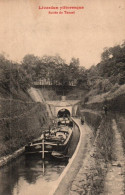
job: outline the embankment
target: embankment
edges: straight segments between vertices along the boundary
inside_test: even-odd
[[[102,119],[102,115],[101,114],[97,112],[94,112],[91,110],[86,111],[88,110],[82,110],[80,115],[84,117],[82,118],[85,118],[85,122],[91,127],[95,136],[96,136],[96,133],[98,128],[100,124]]]
[[[125,85],[121,85],[117,90],[113,91],[112,90],[106,93],[97,95],[95,96],[90,97],[88,102],[84,103],[85,102],[81,102],[81,109],[86,109],[84,108],[95,110],[102,111],[104,104],[106,104],[108,108],[108,110],[112,112],[116,112],[125,113]]]
[[[122,94],[118,96],[113,99],[108,100],[100,102],[98,102],[83,104],[81,105],[81,109],[85,108],[90,109],[98,110],[98,111],[103,109],[104,104],[105,104],[109,107],[108,108],[109,111],[118,112],[124,113],[125,111],[125,94]]]
[[[74,194],[74,190],[77,194],[93,194],[91,195],[105,194],[107,178],[108,174],[112,171],[109,169],[114,170],[114,166],[121,168],[121,174],[124,175],[125,168],[120,159],[116,153],[116,144],[118,140],[116,137],[116,133],[114,130],[113,121],[115,121],[118,133],[121,136],[122,142],[120,146],[124,149],[124,155],[125,153],[125,133],[124,129],[125,121],[125,117],[124,113],[125,107],[125,95],[123,91],[122,94],[117,94],[114,98],[110,97],[102,99],[98,99],[94,98],[86,104],[81,104],[79,110],[81,110],[81,115],[84,116],[87,123],[93,130],[95,137],[93,144],[92,149],[87,159],[83,162],[83,166],[79,172],[77,177],[73,183],[71,189],[70,195]],[[107,115],[104,114],[102,109],[105,104],[107,105],[108,111]],[[115,176],[113,171],[113,177],[118,177],[120,173],[116,172]],[[119,183],[119,187],[123,183],[123,179]],[[113,192],[111,187],[109,185],[109,191]],[[115,182],[111,178],[111,183]],[[124,179],[124,188],[125,186],[125,177]],[[80,176],[82,173],[82,177]],[[112,188],[115,189],[115,187]]]
[[[43,128],[47,128],[48,122],[48,118],[46,109],[45,105],[41,103],[29,102],[25,102],[20,100],[8,99],[1,99],[1,104],[0,131],[0,157],[10,154],[17,150],[21,147],[25,145],[28,141],[33,141],[31,140],[41,135]]]
[[[77,194],[87,194],[91,191],[91,195],[93,190],[95,195],[97,191],[95,188],[97,187],[98,188],[98,192],[100,192],[103,184],[103,178],[100,179],[100,173],[102,177],[102,171],[104,175],[104,173],[100,164],[101,163],[97,161],[99,160],[92,157],[96,154],[97,154],[95,149],[102,121],[103,120],[101,115],[97,113],[89,112],[85,111],[87,112],[82,113],[80,113],[84,115],[86,123],[83,125],[80,124],[80,120],[78,118],[76,119],[75,120],[79,126],[81,134],[79,143],[77,147],[74,158],[69,161],[68,170],[66,169],[64,173],[63,174],[64,177],[60,178],[62,179],[58,185],[57,189],[54,194],[54,195],[59,194],[67,195],[68,194],[72,195]],[[87,122],[90,126],[86,125]],[[99,163],[98,167],[97,163]]]
[[[106,174],[107,172],[107,165],[114,159],[113,148],[114,138],[113,134],[113,130],[111,124],[112,116],[108,117],[100,114],[91,110],[87,110],[89,111],[82,111],[81,116],[82,114],[85,118],[86,123],[88,124],[88,128],[87,127],[85,123],[85,127],[86,131],[89,127],[93,133],[93,137],[91,137],[91,149],[89,146],[89,149],[87,153],[87,155],[83,160],[81,167],[76,176],[71,186],[70,191],[70,195],[79,194],[86,195],[84,194],[98,195],[103,193]]]

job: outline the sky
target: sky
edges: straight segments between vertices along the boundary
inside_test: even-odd
[[[92,65],[95,65],[100,62],[101,58],[101,54],[105,47],[111,47],[115,45],[120,44],[125,40],[125,0],[17,0],[0,0],[0,53],[4,54],[11,60],[20,62],[26,54],[33,54],[41,57],[44,55],[54,55],[59,54],[63,58],[69,63],[72,57],[79,58],[81,66],[88,68]],[[75,14],[48,14],[48,10],[39,10],[38,7],[40,6],[59,6],[84,6],[84,9],[75,12]]]

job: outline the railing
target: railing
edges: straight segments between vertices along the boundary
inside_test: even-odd
[[[43,80],[35,81],[33,83],[34,86],[40,85],[41,86],[61,86],[63,85],[59,82],[53,83],[49,80],[45,80],[47,79]],[[72,81],[68,83],[68,86],[76,86],[76,82],[75,82]]]

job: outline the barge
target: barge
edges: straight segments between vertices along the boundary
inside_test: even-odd
[[[42,156],[48,154],[52,156],[54,156],[54,154],[59,157],[63,156],[67,154],[69,144],[72,137],[72,126],[63,125],[59,125],[57,128],[53,129],[43,132],[43,133],[40,138],[36,139],[32,142],[28,143],[25,147],[25,154],[33,154],[42,153]]]

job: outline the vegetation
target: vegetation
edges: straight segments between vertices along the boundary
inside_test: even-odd
[[[114,47],[109,48],[105,48],[104,51],[101,56],[101,62],[96,65],[91,67],[90,69],[86,69],[82,66],[80,66],[80,63],[78,58],[72,58],[69,64],[66,63],[64,59],[62,59],[59,55],[53,56],[46,56],[40,57],[29,54],[24,57],[22,62],[21,65],[23,71],[29,76],[32,81],[33,82],[41,80],[48,82],[53,85],[61,85],[63,89],[64,88],[68,87],[70,85],[75,85],[77,90],[81,90],[84,91],[84,95],[81,95],[81,98],[85,99],[87,103],[93,96],[98,95],[112,91],[112,92],[118,89],[120,86],[125,84],[125,42],[122,43],[124,44],[114,46]],[[69,94],[69,98],[73,95]]]
[[[0,58],[0,96],[6,98],[12,98],[25,100],[27,99],[28,101],[27,94],[26,96],[25,92],[31,85],[30,78],[28,74],[22,69],[20,64],[16,63],[14,63],[6,59],[5,58],[5,57],[1,55]]]
[[[95,112],[85,111],[80,114],[85,115],[86,121],[93,131],[95,136],[95,139],[92,141],[94,142],[90,157],[89,157],[87,165],[87,170],[86,177],[83,174],[83,178],[85,177],[84,189],[86,193],[82,193],[85,194],[87,194],[88,193],[92,195],[98,195],[103,193],[104,187],[104,183],[107,171],[107,168],[110,163],[115,160],[114,147],[114,131],[113,131],[111,123],[113,115],[109,115],[107,116],[98,114],[98,111],[97,113]]]
[[[29,141],[41,135],[43,128],[47,127],[48,119],[45,106],[41,104],[36,103],[32,101],[27,92],[27,89],[30,88],[32,79],[31,78],[28,74],[21,66],[21,64],[15,63],[8,60],[3,56],[1,54],[0,59],[0,157],[10,154],[16,150],[23,146]]]
[[[114,47],[109,48],[105,48],[104,51],[101,56],[101,62],[99,63],[95,66],[94,65],[89,69],[85,71],[85,72],[87,76],[87,82],[89,87],[89,91],[86,95],[86,96],[88,99],[88,101],[94,98],[93,97],[93,96],[100,95],[104,93],[108,93],[110,91],[114,92],[113,91],[117,90],[120,86],[125,84],[125,42],[122,43],[124,44],[114,46]]]
[[[84,117],[87,124],[91,127],[92,127],[93,131],[93,133],[96,137],[97,128],[98,129],[102,120],[102,119],[101,115],[97,113],[93,113],[88,111],[79,111],[82,113],[80,115]]]
[[[113,151],[114,151],[114,133],[111,125],[112,115],[107,116],[109,117],[103,116],[98,133],[97,137],[96,138],[96,142],[95,147],[96,145],[96,151],[94,155],[95,159],[95,168],[94,172],[96,172],[96,174],[93,174],[91,186],[91,193],[89,194],[96,195],[103,193],[104,187],[104,183],[107,171],[107,168],[110,163],[115,160],[115,155]]]
[[[25,102],[17,103],[16,104],[15,100],[12,101],[13,107],[9,107],[8,101],[4,102],[4,107],[3,118],[0,119],[0,157],[10,154],[16,150],[23,146],[28,142],[35,138],[36,138],[41,135],[44,128],[48,128],[47,124],[48,120],[45,106],[40,104],[41,103],[29,103],[29,105],[28,106]],[[7,113],[6,117],[5,118],[5,114]],[[11,115],[8,113],[11,112]]]
[[[103,113],[103,107],[106,103],[108,109],[108,113],[109,112],[117,113],[115,112],[124,113],[125,111],[125,84],[123,85],[121,85],[118,89],[114,91],[112,90],[106,93],[94,96],[90,98],[89,97],[89,101],[85,102],[85,100],[81,102],[81,104],[80,108],[83,109],[87,108],[88,109],[92,109],[98,111],[102,111]]]
[[[81,103],[81,109],[85,108],[93,110],[101,111],[105,103],[108,108],[108,116],[101,115],[103,116],[98,130],[96,133],[96,138],[94,146],[94,152],[92,156],[96,165],[91,168],[90,177],[91,177],[90,186],[90,190],[89,194],[95,195],[103,193],[104,183],[107,170],[108,166],[111,162],[116,160],[116,157],[114,153],[114,132],[112,128],[112,120],[114,117],[117,123],[118,129],[121,135],[124,152],[125,154],[125,128],[124,130],[125,122],[125,118],[124,114],[125,110],[125,41],[122,45],[118,45],[114,47],[110,48],[105,48],[102,54],[102,59],[100,63],[95,66],[93,66],[88,70],[86,70],[89,87],[89,91],[86,96]],[[91,116],[95,114],[93,114],[91,112],[83,111],[86,116],[88,124],[90,124],[93,130],[97,128],[98,124],[96,120],[97,117]],[[95,123],[94,121],[95,118]]]
[[[113,161],[114,159],[115,161],[115,157],[113,152],[114,142],[114,132],[112,128],[112,115],[107,115],[109,116],[104,116],[100,127],[100,131],[98,136],[97,139],[97,147],[98,153],[97,158],[102,159],[107,163],[108,161],[108,163]]]
[[[72,58],[69,64],[66,63],[64,59],[62,59],[59,55],[53,56],[47,56],[39,57],[32,54],[28,54],[25,56],[20,64],[9,61],[4,56],[0,55],[0,79],[1,77],[0,83],[2,87],[1,90],[5,90],[8,91],[9,95],[13,92],[16,98],[18,93],[19,89],[25,90],[31,86],[33,82],[43,80],[53,85],[60,85],[64,88],[70,85],[75,85],[77,89],[81,90],[86,91],[86,96],[89,98],[94,95],[94,96],[99,94],[108,92],[111,90],[115,90],[119,88],[119,86],[125,84],[125,41],[123,44],[119,45],[109,48],[105,48],[101,56],[101,62],[95,66],[93,66],[88,70],[81,66],[78,58]]]
[[[29,111],[33,109],[35,105],[27,94],[27,90],[32,86],[33,82],[41,80],[45,80],[51,84],[56,86],[61,85],[62,89],[70,85],[74,85],[77,87],[68,96],[69,99],[79,99],[79,95],[82,101],[83,99],[82,105],[86,104],[86,108],[97,108],[102,110],[103,103],[108,102],[110,110],[124,112],[125,108],[124,100],[125,76],[125,41],[123,44],[119,45],[109,48],[105,48],[101,56],[101,62],[87,70],[82,66],[80,66],[79,58],[72,58],[68,65],[59,55],[53,56],[46,56],[40,57],[29,54],[24,57],[21,63],[13,62],[7,59],[2,55],[0,55],[0,95],[1,107],[0,118],[2,127],[1,136],[4,131],[8,132],[13,128],[12,125],[16,124],[14,128],[18,127],[21,128],[21,123],[19,124],[16,123],[15,117],[17,117],[17,121],[23,115],[28,116]],[[48,94],[44,89],[45,98],[51,99],[55,99],[56,94],[52,91]],[[46,113],[45,109],[43,109],[43,115]],[[96,96],[96,101],[94,101],[94,96]],[[120,101],[121,103],[121,108],[118,102]],[[6,122],[2,121],[3,117]],[[30,119],[26,119],[24,123]],[[44,120],[42,124],[46,123]],[[108,98],[112,96],[112,99]],[[92,103],[90,105],[86,103]],[[24,128],[27,129],[26,125]],[[7,138],[9,134],[6,136]]]
[[[76,85],[83,88],[87,88],[87,77],[85,72],[85,68],[79,66],[79,59],[73,58],[71,60],[69,64],[66,64],[65,60],[62,59],[59,55],[53,56],[46,56],[40,57],[32,55],[27,55],[23,58],[22,65],[23,69],[29,74],[31,75],[33,83],[35,81],[44,80],[52,85],[61,85],[62,87],[63,88],[70,85]]]
[[[122,142],[124,153],[125,155],[125,114],[115,113],[115,116],[114,116],[116,120],[119,132],[120,132],[122,140]]]

